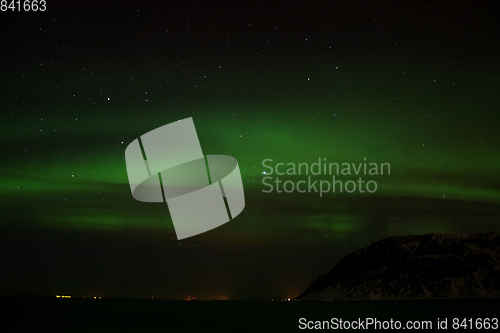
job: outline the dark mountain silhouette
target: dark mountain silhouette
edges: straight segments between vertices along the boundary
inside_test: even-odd
[[[331,271],[318,277],[296,300],[329,300],[333,301],[370,300],[443,299],[500,298],[500,235],[491,232],[471,235],[433,234],[391,237],[374,242],[367,247],[356,251],[348,255],[335,265]]]

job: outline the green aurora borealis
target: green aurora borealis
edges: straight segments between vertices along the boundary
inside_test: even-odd
[[[248,16],[240,23],[230,20],[203,32],[203,9],[191,16],[191,35],[179,32],[189,23],[156,17],[151,8],[141,9],[144,14],[122,10],[121,18],[136,25],[133,29],[102,13],[88,21],[89,13],[77,14],[74,8],[34,15],[22,24],[11,14],[5,43],[11,47],[2,57],[2,100],[1,125],[2,155],[0,188],[1,294],[25,292],[58,293],[89,297],[97,295],[172,298],[195,295],[202,299],[273,298],[297,296],[311,281],[349,253],[382,237],[433,232],[468,233],[500,230],[500,141],[498,33],[481,34],[495,27],[488,13],[470,7],[467,19],[477,23],[469,36],[462,36],[461,21],[436,26],[437,33],[430,36],[423,32],[404,38],[413,29],[410,24],[393,36],[388,29],[377,38],[357,21],[349,25],[349,16],[340,23],[351,28],[317,31],[301,22],[278,21],[240,32],[248,22],[258,24],[260,16]],[[206,233],[178,242],[166,205],[137,202],[131,196],[124,159],[125,147],[134,139],[156,127],[192,116],[204,154],[226,154],[238,159],[245,191],[246,210],[233,221]],[[286,163],[315,163],[320,158],[339,163],[391,163],[391,175],[368,177],[377,181],[378,192],[371,194],[262,193],[263,159]],[[381,10],[374,13],[389,21],[402,13]],[[421,28],[428,22],[441,23],[438,15],[419,23]],[[224,34],[236,30],[234,39]],[[441,6],[442,14],[454,11]],[[367,8],[362,17],[372,15]]]

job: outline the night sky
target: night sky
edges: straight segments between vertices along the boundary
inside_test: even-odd
[[[240,299],[294,298],[347,254],[384,237],[435,232],[453,233],[500,232],[500,54],[499,3],[492,1],[337,2],[217,1],[168,1],[147,5],[134,1],[47,1],[46,12],[1,12],[0,134],[1,138],[0,189],[0,295],[34,294],[155,298]],[[204,154],[231,155],[238,160],[245,192],[246,208],[235,220],[205,233],[178,242],[166,204],[137,202],[131,195],[125,162],[125,147],[142,134],[169,123],[192,116]],[[376,193],[264,193],[263,177],[270,176],[262,161],[274,167],[278,163],[317,163],[319,158],[328,163],[390,163],[390,174],[361,176],[378,184]],[[307,175],[284,175],[279,178],[294,181],[307,180]],[[336,179],[356,181],[358,176],[338,175]],[[331,181],[332,175],[312,177]]]

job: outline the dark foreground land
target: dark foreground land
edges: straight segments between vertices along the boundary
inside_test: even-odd
[[[188,301],[92,299],[10,298],[0,298],[2,309],[1,332],[281,332],[302,331],[299,327],[299,319],[330,321],[332,317],[347,320],[375,318],[381,321],[398,320],[405,324],[407,320],[430,320],[433,326],[429,332],[437,330],[437,320],[448,319],[448,331],[457,331],[451,329],[453,318],[459,318],[461,323],[464,318],[472,318],[473,323],[479,318],[500,318],[500,300],[407,301],[335,302],[276,302],[254,301]],[[458,331],[479,331],[478,329],[461,327]],[[497,331],[490,327],[489,332]]]

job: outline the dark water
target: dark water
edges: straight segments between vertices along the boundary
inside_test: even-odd
[[[345,320],[355,320],[359,318],[375,318],[380,321],[393,319],[401,321],[404,326],[407,320],[431,320],[433,329],[426,332],[437,331],[437,319],[448,318],[448,331],[479,331],[474,328],[451,330],[453,318],[473,318],[474,323],[477,318],[500,318],[500,300],[466,301],[409,301],[387,302],[277,302],[243,301],[188,301],[84,299],[3,298],[0,301],[2,308],[2,320],[0,332],[280,332],[303,331],[299,327],[299,319],[329,321],[333,318],[341,318]]]

